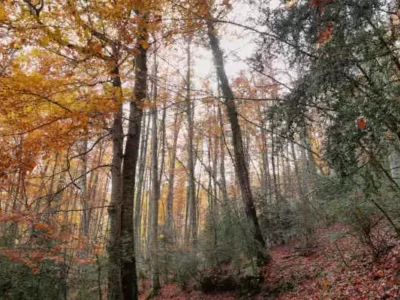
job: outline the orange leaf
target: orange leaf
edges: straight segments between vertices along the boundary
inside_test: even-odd
[[[39,223],[34,224],[34,227],[38,229],[43,230],[50,231],[52,228],[52,226],[44,223],[39,222]]]

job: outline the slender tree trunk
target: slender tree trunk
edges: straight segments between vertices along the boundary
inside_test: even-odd
[[[277,184],[277,188],[279,195],[278,199],[277,199],[279,204],[281,204],[283,200],[283,196],[281,180],[280,167],[280,156],[278,155],[276,155],[276,172]],[[276,151],[273,152],[277,153]]]
[[[89,186],[88,199],[89,203],[94,203],[95,205],[104,206],[104,199],[101,192],[103,189],[108,187],[98,183],[101,179],[97,171],[93,173],[92,172],[90,177]],[[92,239],[95,239],[99,228],[99,219],[103,219],[103,209],[98,209],[93,212],[95,218],[89,222],[89,234]],[[104,152],[103,147],[103,143],[100,143],[99,148],[99,152],[97,162],[98,165],[100,165],[103,159]],[[92,209],[89,209],[89,215],[92,216]],[[100,196],[97,198],[98,194]]]
[[[112,130],[113,151],[111,171],[111,175],[112,185],[110,206],[108,210],[110,226],[108,246],[108,257],[109,261],[108,280],[108,300],[122,300],[121,271],[121,249],[120,245],[121,233],[121,211],[122,189],[123,182],[122,173],[123,147],[124,134],[122,124],[122,104],[115,115]],[[114,71],[113,85],[116,91],[116,101],[119,101],[118,96],[121,91],[121,81],[119,77],[119,71],[116,67]]]
[[[170,165],[169,170],[169,177],[168,182],[169,184],[166,205],[167,203],[166,233],[169,239],[173,239],[173,226],[174,222],[173,217],[173,205],[174,193],[175,173],[175,169],[177,149],[177,144],[179,133],[181,123],[179,119],[178,113],[176,113],[174,123],[174,130],[173,143],[171,151]]]
[[[137,189],[134,208],[135,208],[135,242],[136,254],[139,255],[141,247],[141,225],[142,209],[142,205],[143,191],[145,187],[145,174],[146,162],[148,143],[148,139],[150,128],[150,124],[151,118],[149,118],[146,126],[146,114],[143,119],[143,125],[140,154],[138,176],[138,180]]]
[[[219,147],[219,143],[220,135],[218,138],[217,134],[214,134],[213,140],[214,144],[213,148],[214,150],[214,154],[212,158],[212,176],[214,188],[213,194],[214,192],[213,200],[214,198],[214,213],[216,218],[218,217],[219,213],[218,200],[217,202],[218,196],[218,184],[217,179],[218,167]],[[213,126],[216,126],[218,120],[217,116],[215,112],[215,107],[213,107],[214,111],[214,119]]]
[[[292,176],[290,160],[290,157],[289,142],[286,146],[286,157],[285,161],[286,167],[286,181],[287,197],[293,198],[293,191]]]
[[[208,185],[207,189],[208,199],[208,204],[209,212],[214,215],[214,198],[215,200],[213,193],[213,170],[212,165],[213,149],[211,133],[210,131],[208,138],[208,152],[207,150],[208,157],[207,162],[208,160],[208,166],[204,165],[205,169],[208,174]],[[201,160],[200,163],[202,163]]]
[[[166,144],[166,114],[167,110],[165,102],[163,104],[162,112],[162,116],[160,126],[160,132],[161,147],[159,153],[160,157],[159,176],[158,182],[161,184],[165,166],[165,162]]]
[[[301,196],[303,219],[303,225],[304,235],[306,247],[310,246],[310,239],[312,232],[312,224],[310,219],[310,215],[309,200],[310,202],[309,193],[310,187],[309,182],[310,178],[313,179],[313,177],[310,173],[310,163],[313,163],[308,161],[308,158],[305,147],[308,149],[307,143],[304,136],[305,131],[301,136],[301,142],[303,146],[300,150],[301,171],[299,175],[299,182],[301,185]]]
[[[152,127],[151,150],[151,159],[152,181],[152,186],[150,204],[150,222],[149,226],[150,240],[151,276],[151,282],[152,288],[151,295],[154,296],[159,293],[160,286],[158,264],[158,213],[160,193],[160,187],[158,173],[158,133],[157,102],[157,68],[156,53],[154,54],[153,95],[153,104],[151,110]]]
[[[223,202],[226,207],[229,205],[229,199],[227,189],[225,173],[225,139],[223,122],[222,111],[222,110],[219,104],[218,107],[218,114],[219,122],[221,130],[220,143],[220,182]],[[228,210],[229,212],[229,207]]]
[[[83,237],[88,238],[89,234],[90,213],[88,204],[89,204],[88,190],[87,173],[87,157],[86,150],[87,152],[88,143],[87,139],[85,139],[82,144],[82,174],[81,197],[82,214],[81,219],[81,233]]]
[[[100,206],[104,206],[104,199],[102,196],[102,191],[108,187],[102,184],[101,181],[103,177],[99,175],[99,171],[91,172],[88,188],[89,189],[88,196],[89,203]],[[93,239],[96,238],[97,233],[99,228],[98,229],[99,223],[99,219],[103,218],[102,209],[93,210],[95,211],[90,210],[89,214],[94,216],[93,220],[90,221],[90,225],[89,229],[90,235]],[[104,154],[104,142],[100,142],[99,145],[97,160],[96,161],[98,166],[100,166],[103,160]]]
[[[104,225],[104,221],[109,219],[104,217],[105,207],[107,202],[107,198],[109,181],[108,175],[105,179],[104,184],[101,180],[100,183],[100,187],[101,187],[99,195],[101,209],[98,209],[98,218],[96,221],[96,225],[93,229],[93,237],[96,242],[98,241],[99,233],[103,232]]]
[[[281,196],[280,191],[278,178],[277,173],[277,165],[275,159],[275,143],[274,130],[272,125],[271,144],[271,158],[273,182],[274,186],[275,201],[276,203],[280,203]]]
[[[301,200],[303,193],[304,195],[303,187],[300,174],[297,157],[295,148],[293,142],[290,142],[291,146],[292,157],[294,162],[294,167],[296,180],[297,182],[298,190],[300,198],[299,200]]]
[[[217,73],[225,101],[228,116],[232,132],[232,142],[234,151],[235,167],[239,182],[242,197],[245,207],[245,212],[247,217],[252,224],[254,239],[258,245],[257,257],[257,261],[260,266],[268,262],[271,258],[265,252],[265,248],[266,244],[261,232],[253,199],[250,183],[248,170],[246,164],[241,129],[239,123],[237,110],[234,98],[235,98],[227,77],[224,66],[223,55],[219,45],[219,41],[217,37],[211,16],[207,19],[208,35]]]
[[[268,139],[267,132],[265,126],[266,126],[264,121],[263,120],[261,126],[261,130],[262,156],[262,167],[263,181],[261,185],[263,194],[266,199],[271,201],[271,196],[272,195],[271,188],[271,180],[270,171],[269,158]]]
[[[189,229],[187,233],[188,234],[187,238],[191,237],[191,242],[196,245],[197,241],[197,217],[196,190],[194,173],[193,144],[194,136],[193,115],[191,99],[191,38],[189,38],[187,46],[187,65],[186,88],[187,92],[186,97],[187,111],[188,133],[188,198],[188,202],[189,224],[188,222]]]
[[[152,185],[151,176],[151,168],[148,168],[145,173],[145,177],[144,182],[145,192],[143,193],[142,200],[142,210],[140,218],[140,222],[142,223],[141,227],[143,239],[142,240],[142,247],[143,249],[147,249],[147,251],[144,251],[143,256],[144,260],[148,260],[147,259],[149,255],[149,245],[148,236],[149,238],[148,230],[149,230],[148,226],[150,221],[149,218],[149,194],[151,190],[151,183]],[[145,199],[147,199],[146,203],[145,204]],[[147,222],[143,221],[147,219]]]

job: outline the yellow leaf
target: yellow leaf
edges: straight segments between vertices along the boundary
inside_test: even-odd
[[[148,47],[149,46],[147,41],[145,40],[141,40],[140,39],[139,44],[143,49],[147,49]]]
[[[3,6],[2,8],[0,5],[0,21],[6,21],[7,19],[7,14]]]

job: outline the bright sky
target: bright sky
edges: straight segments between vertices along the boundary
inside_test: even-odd
[[[223,49],[225,57],[225,67],[228,77],[232,78],[238,75],[240,71],[248,69],[247,65],[244,61],[255,53],[255,45],[251,40],[255,37],[249,32],[231,25],[221,25],[218,33],[221,45]],[[215,70],[212,59],[211,51],[209,49],[199,48],[195,52],[196,59],[193,60],[195,77],[196,76],[203,78],[209,77],[210,75],[214,76]],[[228,19],[236,22],[240,24],[245,24],[248,17],[252,13],[251,8],[248,4],[240,3],[235,3],[233,11],[229,13]]]
[[[254,39],[259,37],[255,33],[237,26],[228,24],[219,24],[219,29],[218,36],[220,40],[220,44],[223,50],[225,58],[225,68],[229,79],[237,77],[241,71],[249,70],[246,60],[254,55],[257,48]],[[200,79],[208,78],[212,76],[213,89],[216,90],[217,82],[215,75],[215,68],[213,64],[212,55],[210,49],[200,47],[196,47],[193,61],[194,76]],[[252,6],[246,1],[238,0],[234,2],[233,9],[228,15],[227,20],[240,24],[251,25],[248,20],[250,17],[256,19],[259,12],[254,10],[256,6]],[[281,80],[286,82],[290,81],[286,74],[282,74],[280,71],[288,71],[287,67],[283,61],[278,60],[272,63],[276,71],[274,75]],[[276,8],[282,4],[282,0],[270,0],[269,5],[272,9]],[[296,74],[290,74],[295,78]]]

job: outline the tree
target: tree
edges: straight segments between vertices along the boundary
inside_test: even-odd
[[[158,69],[157,62],[157,52],[154,52],[153,92],[151,97],[153,98],[151,112],[152,125],[151,136],[151,164],[152,186],[150,203],[149,222],[149,247],[151,254],[151,276],[152,288],[151,295],[153,296],[158,295],[160,287],[158,265],[158,223],[160,191],[160,187],[158,163],[158,124],[157,97],[158,97],[157,82]]]
[[[357,187],[358,198],[364,208],[371,215],[371,206],[391,224],[397,233],[398,229],[387,210],[391,210],[387,204],[376,202],[376,195],[383,192],[389,185],[395,195],[399,189],[389,169],[396,169],[395,162],[399,117],[396,113],[398,102],[394,101],[398,86],[394,82],[398,79],[399,59],[394,47],[399,34],[394,30],[391,13],[383,8],[386,4],[375,2],[366,3],[335,1],[324,2],[312,1],[278,9],[267,22],[276,35],[266,38],[271,46],[275,37],[279,38],[283,49],[292,55],[292,62],[300,65],[303,69],[293,91],[286,96],[287,102],[283,105],[289,127],[294,128],[300,133],[302,149],[312,151],[305,128],[312,126],[309,118],[312,114],[306,107],[314,107],[319,117],[325,120],[326,127],[323,133],[325,154],[330,165],[344,182],[350,182]],[[305,164],[312,161],[312,157],[302,150],[303,170]],[[358,205],[353,204],[353,209],[357,210]]]
[[[251,223],[254,236],[254,240],[258,243],[257,258],[259,266],[269,262],[269,257],[265,254],[264,249],[266,245],[259,224],[255,207],[249,179],[248,168],[246,164],[242,136],[242,132],[239,123],[237,110],[235,102],[235,97],[231,88],[225,71],[224,64],[223,55],[219,45],[219,41],[216,35],[216,31],[210,11],[206,17],[206,19],[208,36],[214,60],[215,67],[220,84],[226,107],[228,117],[230,122],[232,134],[232,142],[234,153],[235,170],[238,177],[242,198],[245,205],[245,209],[246,215]]]
[[[177,145],[181,122],[182,124],[182,119],[180,116],[178,111],[176,111],[175,114],[173,126],[173,139],[170,156],[169,173],[168,182],[169,186],[168,187],[168,191],[166,203],[167,207],[166,209],[167,213],[166,226],[166,231],[168,239],[172,242],[174,239],[174,230],[173,205],[175,185],[175,170],[177,151]]]
[[[188,189],[187,194],[188,192],[187,204],[189,216],[189,220],[186,239],[188,243],[190,239],[194,245],[197,241],[197,212],[196,189],[194,173],[195,173],[194,164],[194,155],[193,142],[194,138],[193,127],[193,115],[191,99],[191,43],[192,37],[188,37],[187,42],[186,55],[187,53],[187,64],[186,87],[186,111],[188,131]]]

